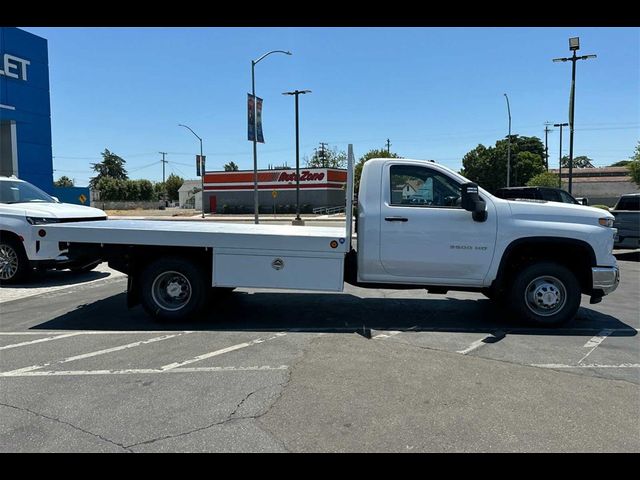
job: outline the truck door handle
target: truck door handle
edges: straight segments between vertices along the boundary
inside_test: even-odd
[[[408,218],[402,217],[385,217],[385,221],[394,222],[407,222],[408,220]]]

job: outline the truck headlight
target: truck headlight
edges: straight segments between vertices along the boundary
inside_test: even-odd
[[[27,222],[31,224],[32,225],[38,225],[55,223],[59,223],[60,220],[58,218],[36,217],[31,217],[27,216],[26,218]]]
[[[598,221],[601,226],[612,228],[613,226],[614,220],[610,218],[599,218],[599,220]]]

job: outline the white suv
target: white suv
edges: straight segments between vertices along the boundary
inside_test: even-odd
[[[107,220],[105,211],[91,207],[62,203],[28,182],[12,177],[0,177],[0,284],[16,283],[22,280],[35,268],[43,269],[50,268],[62,269],[67,268],[79,272],[91,270],[100,263],[100,259],[87,257],[70,260],[67,256],[66,247],[55,242],[47,241],[46,237],[39,236],[39,230],[33,226],[54,223],[99,220]]]

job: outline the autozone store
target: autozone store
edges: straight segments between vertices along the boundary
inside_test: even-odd
[[[204,180],[204,206],[206,212],[227,213],[254,213],[254,171],[250,171],[206,172]],[[312,208],[345,206],[345,191],[347,179],[347,171],[343,169],[325,168],[300,168],[300,206],[303,213],[310,212]],[[258,185],[260,213],[273,213],[276,206],[276,212],[285,213],[295,213],[296,197],[296,169],[284,170],[258,170]]]

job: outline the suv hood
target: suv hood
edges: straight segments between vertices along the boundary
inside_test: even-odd
[[[0,213],[29,216],[64,219],[74,219],[104,217],[105,219],[108,215],[102,210],[92,207],[63,203],[52,203],[26,202],[28,203],[0,204]]]
[[[602,209],[579,205],[556,202],[547,202],[508,200],[502,200],[508,203],[514,217],[531,220],[552,221],[567,223],[575,223],[593,225],[598,225],[598,218],[614,218],[612,214]]]

